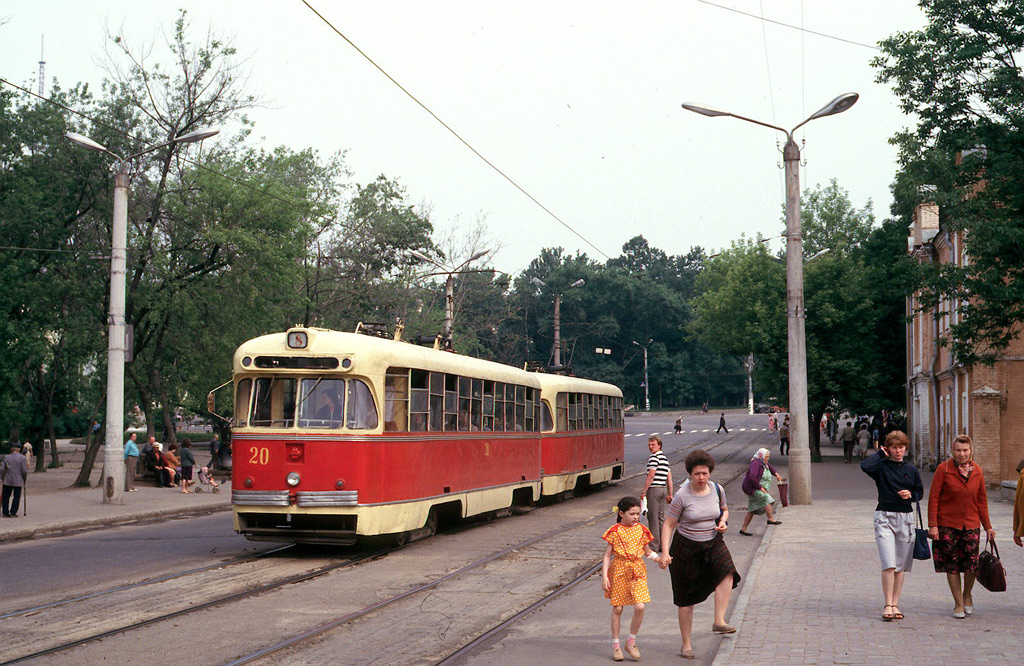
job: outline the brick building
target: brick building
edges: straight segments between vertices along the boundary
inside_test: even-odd
[[[974,440],[974,457],[986,472],[986,479],[990,484],[1017,477],[1016,466],[1024,456],[1024,340],[1018,339],[999,355],[995,365],[964,366],[954,363],[949,348],[937,343],[949,335],[949,326],[959,321],[958,301],[943,301],[932,311],[918,312],[917,293],[908,298],[907,314],[910,319],[907,328],[907,392],[908,428],[914,460],[921,467],[932,468],[950,455],[952,438],[964,432]],[[964,247],[962,231],[951,231],[942,227],[937,204],[923,203],[916,207],[908,239],[908,253],[919,261],[965,265],[969,260]]]

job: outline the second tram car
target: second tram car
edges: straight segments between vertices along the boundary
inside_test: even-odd
[[[568,496],[576,487],[622,477],[624,449],[621,390],[611,385],[570,377],[533,372],[392,339],[323,329],[295,327],[285,332],[262,336],[242,344],[235,353],[233,372],[235,407],[232,422],[232,496],[235,530],[254,540],[348,544],[363,536],[394,535],[397,540],[433,534],[441,518],[463,518],[555,496]]]

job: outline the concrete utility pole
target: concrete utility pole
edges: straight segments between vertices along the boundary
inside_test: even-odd
[[[554,307],[553,330],[553,355],[552,368],[557,371],[562,369],[560,343],[561,345],[560,326],[560,305],[562,293],[553,292]],[[531,277],[530,280],[533,284],[542,288],[549,288],[546,282],[535,277]],[[570,284],[568,288],[574,288],[586,285],[585,280],[581,278]]]
[[[800,150],[793,138],[793,133],[811,120],[840,113],[850,108],[859,98],[858,93],[848,93],[840,96],[790,130],[739,115],[697,104],[682,104],[684,109],[710,117],[729,116],[786,133],[787,139],[783,152],[785,168],[786,196],[786,227],[787,249],[786,264],[787,286],[787,318],[789,379],[789,405],[792,448],[789,460],[790,480],[790,499],[795,504],[811,504],[812,496],[805,335],[805,316],[803,293],[803,267],[800,207],[799,170]]]
[[[427,275],[446,275],[445,290],[445,318],[442,331],[441,348],[449,351],[453,349],[452,335],[454,312],[454,274],[460,273],[471,262],[482,257],[490,252],[489,249],[475,253],[458,266],[453,268],[445,265],[416,250],[409,250],[408,254],[417,259],[432,264],[441,270],[437,273],[431,273]]]
[[[64,136],[80,147],[112,156],[118,161],[114,190],[110,279],[110,299],[108,323],[107,391],[105,421],[104,465],[102,473],[103,503],[119,504],[123,501],[125,474],[123,439],[124,427],[124,368],[126,348],[126,285],[128,182],[128,161],[168,145],[200,141],[216,135],[220,130],[197,130],[123,158],[87,137],[69,131]]]

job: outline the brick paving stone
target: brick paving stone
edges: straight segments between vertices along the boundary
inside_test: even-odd
[[[997,501],[998,493],[991,493],[989,510],[998,535],[1010,593],[992,593],[976,585],[974,615],[962,621],[951,617],[953,603],[943,574],[934,573],[932,561],[918,561],[907,575],[899,607],[907,616],[903,621],[883,622],[881,616],[883,602],[878,559],[870,520],[875,506],[873,483],[855,467],[827,463],[813,468],[816,479],[821,469],[829,483],[816,486],[813,505],[786,508],[780,513],[784,524],[769,530],[740,592],[740,597],[730,622],[740,629],[733,640],[723,642],[714,662],[715,666],[745,666],[754,662],[785,665],[898,663],[902,666],[931,666],[964,663],[964,654],[970,655],[969,662],[997,664],[1019,662],[1019,638],[1024,622],[1024,610],[1016,591],[1024,590],[1024,550],[1011,543],[1012,503]],[[863,485],[863,498],[851,499],[851,485]],[[828,499],[839,488],[844,499]],[[955,653],[948,648],[953,642],[963,648]]]

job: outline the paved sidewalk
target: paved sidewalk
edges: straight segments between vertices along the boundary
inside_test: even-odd
[[[96,486],[101,476],[103,452],[102,446],[90,479],[93,488],[70,488],[81,468],[84,446],[71,444],[62,439],[57,446],[64,466],[39,473],[30,471],[18,518],[0,518],[0,542],[62,533],[66,532],[171,516],[230,509],[231,485],[226,479],[221,484],[221,493],[213,494],[205,486],[203,492],[185,494],[176,489],[157,488],[151,480],[136,479],[137,492],[125,493],[123,504],[104,504],[101,489]]]
[[[974,594],[974,615],[962,621],[951,617],[953,602],[944,574],[935,573],[932,561],[918,561],[907,575],[900,606],[907,619],[885,623],[881,618],[883,600],[878,559],[870,520],[875,506],[873,483],[854,465],[845,465],[832,458],[813,466],[814,505],[785,508],[783,526],[769,528],[749,572],[730,620],[740,631],[722,641],[714,664],[719,666],[761,663],[795,665],[895,663],[901,666],[1010,663],[1019,661],[1020,631],[1024,624],[1024,608],[1019,599],[1024,586],[1024,550],[1012,543],[1012,503],[999,501],[999,492],[990,493],[989,507],[1008,581],[1008,593],[992,593],[977,585]]]

